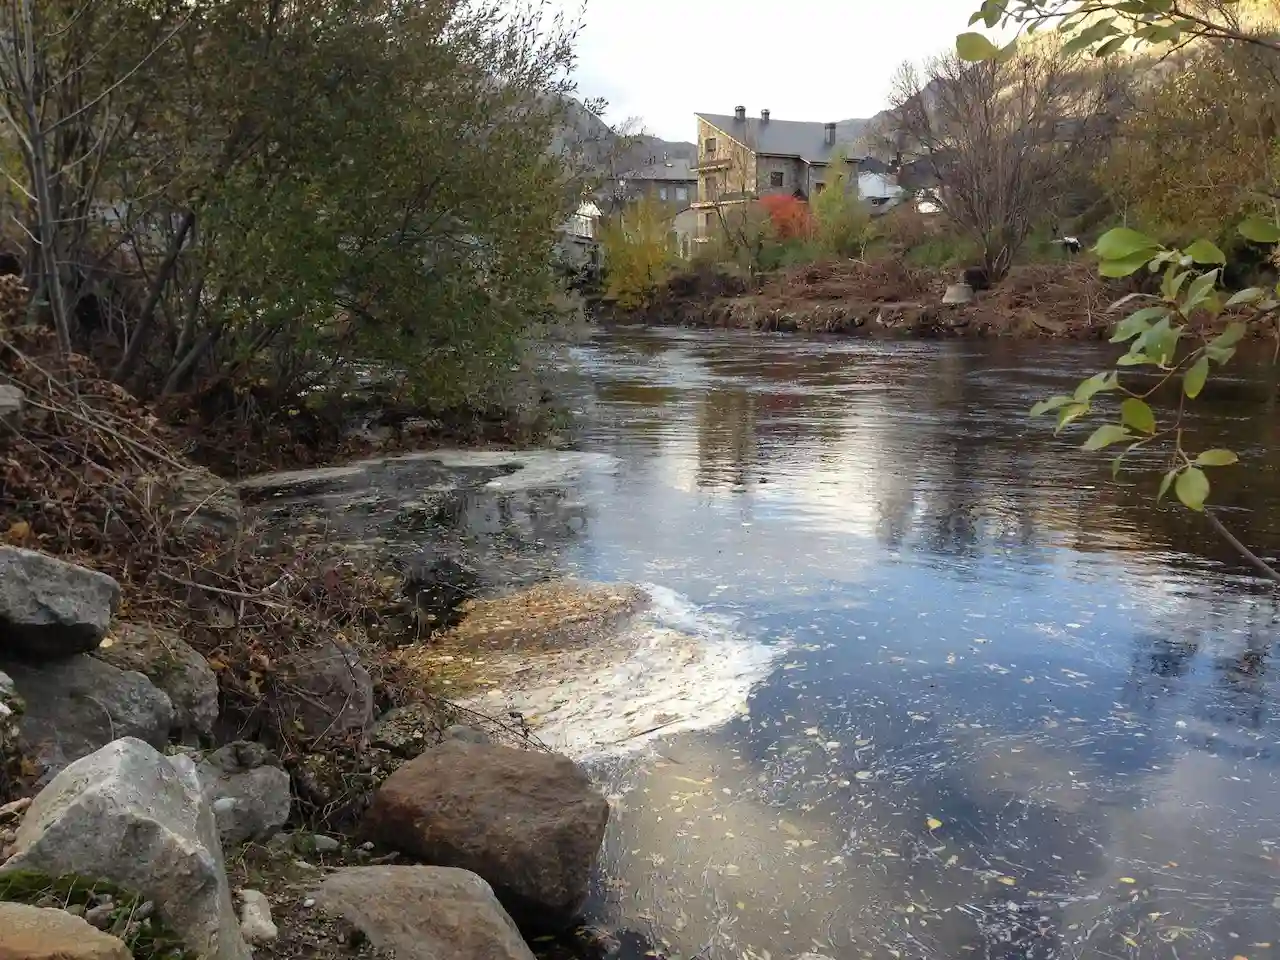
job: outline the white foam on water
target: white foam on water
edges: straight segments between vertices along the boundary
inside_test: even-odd
[[[469,707],[492,715],[519,710],[542,743],[576,759],[591,759],[636,751],[669,734],[716,727],[745,712],[749,693],[754,685],[768,676],[777,657],[786,649],[784,644],[766,644],[745,636],[730,617],[709,613],[667,587],[642,585],[652,603],[620,627],[616,635],[583,650],[560,652],[508,671],[509,683],[466,702]]]

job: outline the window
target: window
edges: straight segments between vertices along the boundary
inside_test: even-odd
[[[821,181],[816,181],[814,184],[814,193],[818,194],[822,193],[825,188],[825,183]]]
[[[664,202],[668,200],[668,188],[664,186],[659,188],[658,195],[659,193],[659,199]]]
[[[774,171],[770,173],[770,187],[778,188],[784,186],[784,173],[781,171]]]
[[[683,186],[679,186],[675,188],[675,198],[677,202],[683,203],[688,201],[689,197],[689,192],[687,187]]]
[[[715,137],[705,138],[704,145],[704,153],[708,156],[714,156],[717,149],[717,142]]]

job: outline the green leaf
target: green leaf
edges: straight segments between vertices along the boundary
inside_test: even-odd
[[[1262,298],[1266,292],[1263,288],[1251,287],[1239,291],[1232,295],[1226,302],[1226,307],[1230,307],[1242,304],[1252,303]]]
[[[1176,264],[1171,264],[1162,281],[1162,294],[1166,300],[1175,301],[1182,286],[1191,275],[1191,271],[1178,271]]]
[[[1236,453],[1228,449],[1222,448],[1214,448],[1203,452],[1195,459],[1195,464],[1199,466],[1228,466],[1237,463],[1239,459]]]
[[[1153,253],[1160,249],[1160,244],[1146,235],[1127,227],[1119,227],[1109,230],[1100,237],[1094,247],[1094,251],[1100,260],[1120,260],[1132,257],[1141,253]]]
[[[1088,378],[1080,383],[1074,393],[1074,401],[1087,404],[1097,393],[1113,389],[1118,386],[1118,380],[1114,371],[1103,371]]]
[[[1252,217],[1240,224],[1238,231],[1244,238],[1256,243],[1271,244],[1280,242],[1280,226],[1273,221],[1259,217]]]
[[[1179,467],[1169,471],[1163,476],[1157,496],[1157,502],[1160,502],[1167,493],[1175,478],[1179,472]]]
[[[1125,258],[1110,260],[1102,260],[1099,265],[1099,274],[1104,277],[1113,278],[1121,278],[1129,276],[1141,269],[1150,261],[1151,251],[1142,251]]]
[[[1170,310],[1162,305],[1140,309],[1118,323],[1110,340],[1113,343],[1121,343],[1145,332],[1150,328],[1151,322],[1168,316]]]
[[[1143,352],[1157,365],[1166,366],[1172,361],[1176,353],[1177,345],[1182,333],[1182,327],[1172,327],[1168,319],[1162,319],[1131,345],[1131,353]]]
[[[1209,349],[1224,349],[1233,347],[1243,339],[1247,331],[1247,326],[1242,322],[1236,321],[1229,324],[1222,334],[1209,343]]]
[[[1206,382],[1210,367],[1208,357],[1202,355],[1190,369],[1183,376],[1183,390],[1187,397],[1194,399],[1200,394]]]
[[[1055,428],[1055,434],[1060,433],[1066,426],[1088,413],[1090,409],[1090,404],[1073,402],[1062,407],[1058,412],[1057,424]]]
[[[1210,493],[1210,485],[1206,474],[1197,467],[1193,466],[1187,468],[1178,476],[1175,486],[1175,492],[1181,502],[1190,509],[1197,511],[1203,511],[1205,501]]]
[[[962,61],[977,62],[995,59],[999,53],[999,49],[983,34],[975,32],[966,32],[956,37],[956,48],[957,54]]]
[[[1156,422],[1154,414],[1150,406],[1143,400],[1131,397],[1124,400],[1121,405],[1121,419],[1124,424],[1140,432],[1148,434],[1154,434],[1156,429]]]
[[[1086,440],[1082,445],[1082,449],[1088,451],[1095,451],[1129,438],[1130,434],[1124,427],[1113,424],[1105,424],[1098,427]]]
[[[1196,278],[1190,285],[1180,311],[1187,316],[1205,301],[1215,287],[1219,270],[1211,270]]]
[[[1057,409],[1069,403],[1073,402],[1073,397],[1066,395],[1057,395],[1035,403],[1031,409],[1029,415],[1035,417]]]
[[[1126,36],[1117,36],[1108,40],[1098,47],[1094,52],[1094,56],[1098,58],[1103,58],[1113,53],[1121,47],[1129,37]]]
[[[1220,265],[1226,265],[1226,256],[1217,245],[1206,239],[1198,239],[1189,246],[1185,248],[1183,252],[1186,256],[1190,256],[1194,262],[1201,264]]]

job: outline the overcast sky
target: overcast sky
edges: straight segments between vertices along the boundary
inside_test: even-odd
[[[737,104],[745,105],[751,115],[769,107],[774,118],[826,122],[871,116],[885,107],[893,70],[905,59],[919,60],[952,47],[980,0],[622,0],[586,0],[585,25],[580,38],[577,78],[580,96],[603,96],[611,102],[606,118],[612,123],[638,116],[647,131],[669,140],[695,139],[694,112],[730,113]],[[583,0],[552,0],[568,13],[577,13]]]

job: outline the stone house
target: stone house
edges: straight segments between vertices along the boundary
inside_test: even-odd
[[[825,189],[832,160],[843,155],[848,166],[848,183],[857,183],[858,158],[847,156],[847,147],[837,144],[837,123],[774,120],[766,108],[758,117],[747,117],[745,107],[738,106],[732,115],[696,113],[698,133],[698,160],[693,169],[698,179],[698,195],[694,208],[700,211],[702,237],[710,236],[716,224],[719,208],[773,194],[787,194],[806,200]]]
[[[644,164],[625,174],[619,182],[620,189],[629,200],[644,198],[669,206],[673,214],[686,209],[697,200],[698,174],[694,171],[692,162],[686,158],[655,157],[648,157]]]

